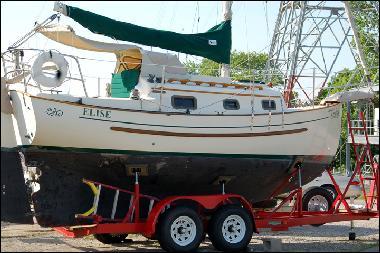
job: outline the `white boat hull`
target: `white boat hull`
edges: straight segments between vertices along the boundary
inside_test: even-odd
[[[59,147],[123,151],[132,151],[170,153],[243,155],[248,157],[252,155],[303,155],[332,156],[336,153],[340,132],[340,105],[302,111],[261,115],[254,115],[253,122],[251,115],[204,115],[169,113],[159,113],[99,107],[55,100],[32,96],[24,96],[26,100],[30,100],[31,106],[29,117],[24,114],[27,109],[22,111],[24,118],[30,119],[24,124],[18,124],[25,128],[24,132],[28,134],[34,133],[34,138],[24,138],[23,145],[28,145],[50,147]],[[13,100],[23,101],[23,94],[13,91],[12,96]]]

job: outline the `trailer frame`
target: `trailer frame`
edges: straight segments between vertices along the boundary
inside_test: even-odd
[[[366,220],[379,217],[379,179],[378,164],[374,162],[369,144],[363,112],[360,112],[359,117],[363,124],[360,129],[351,127],[350,117],[348,113],[349,129],[356,157],[356,164],[355,169],[343,192],[338,186],[330,169],[326,169],[338,195],[328,211],[307,211],[303,210],[302,198],[303,194],[301,178],[302,178],[302,163],[297,163],[290,174],[273,193],[272,198],[297,177],[300,185],[290,192],[286,198],[272,210],[258,210],[253,208],[249,201],[239,194],[224,194],[224,182],[220,182],[222,186],[222,193],[210,195],[171,196],[160,200],[152,196],[141,194],[138,179],[138,171],[135,171],[135,180],[134,191],[129,191],[97,182],[83,179],[83,182],[89,185],[94,193],[94,203],[92,208],[84,214],[76,215],[77,219],[89,219],[93,222],[88,225],[83,225],[67,227],[55,227],[54,229],[68,237],[76,238],[94,234],[141,234],[148,238],[155,238],[157,233],[157,224],[160,216],[179,201],[190,201],[198,206],[197,212],[207,229],[208,221],[205,216],[211,217],[223,206],[233,204],[238,204],[250,214],[254,232],[259,233],[258,229],[270,229],[274,231],[288,230],[290,227],[343,221]],[[113,216],[116,208],[115,201],[117,202],[119,192],[125,192],[132,196],[128,211],[123,219],[105,218],[96,214],[101,187],[116,190],[112,212]],[[349,187],[355,184],[353,180],[358,174],[365,202],[365,206],[361,209],[352,208],[347,202],[345,197]],[[150,208],[146,219],[141,218],[140,201],[143,197],[151,201]],[[355,143],[353,130],[364,131],[367,143],[363,144]],[[361,167],[364,162],[371,165],[373,178],[362,176]],[[293,204],[291,211],[279,211],[288,202]],[[369,196],[365,189],[365,180],[371,180]]]

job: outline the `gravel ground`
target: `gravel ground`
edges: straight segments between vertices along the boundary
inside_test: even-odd
[[[356,241],[348,241],[348,232],[350,232],[350,222],[340,222],[327,224],[320,227],[307,226],[292,228],[288,231],[276,232],[263,232],[254,235],[249,247],[250,251],[261,252],[265,250],[261,239],[266,238],[278,238],[282,239],[284,251],[290,251],[307,252],[311,251],[328,252],[353,252],[369,250],[374,252],[378,251],[379,239],[379,219],[373,219],[368,221],[355,221]],[[18,252],[22,251],[35,252],[58,251],[58,252],[69,251],[83,252],[84,251],[138,251],[142,252],[149,251],[156,252],[161,250],[157,241],[148,240],[141,236],[130,235],[129,238],[133,239],[134,243],[129,243],[110,245],[106,245],[99,242],[91,236],[75,239],[67,238],[51,229],[42,228],[37,225],[24,225],[5,223],[1,222],[1,252]],[[199,252],[215,251],[208,239],[199,247]]]
[[[290,228],[289,231],[274,232],[261,230],[259,234],[254,234],[248,249],[248,251],[255,252],[263,252],[264,248],[262,239],[274,238],[281,239],[282,243],[282,251],[288,252],[379,252],[379,218],[374,219],[354,221],[354,231],[356,234],[356,240],[352,241],[348,240],[348,233],[351,232],[350,225],[350,221],[345,221],[326,224],[319,227],[307,226]],[[157,241],[148,239],[142,236],[136,235],[129,235],[128,238],[134,241],[131,243],[126,243],[109,245],[103,244],[95,239],[92,235],[82,238],[68,238],[50,228],[42,228],[37,224],[32,225],[16,224],[1,222],[1,252],[41,252],[54,251],[59,252],[114,251],[126,252],[131,251],[144,252],[148,251],[153,252],[158,252],[162,251]],[[216,252],[208,238],[199,247],[199,252]],[[354,202],[357,204],[363,204],[361,200]],[[287,206],[283,211],[290,207]]]

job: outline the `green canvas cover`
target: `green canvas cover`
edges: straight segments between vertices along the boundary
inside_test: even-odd
[[[190,34],[183,34],[143,27],[128,23],[117,21],[79,8],[66,5],[66,11],[68,16],[90,30],[91,32],[104,35],[115,39],[137,43],[145,45],[158,47],[165,49],[204,57],[220,63],[230,64],[230,54],[232,41],[231,36],[231,21],[227,20],[213,27],[204,33]]]
[[[112,74],[111,89],[111,97],[126,98],[130,97],[130,93],[134,88],[138,82],[140,71],[141,70],[125,70],[120,73],[116,74]]]

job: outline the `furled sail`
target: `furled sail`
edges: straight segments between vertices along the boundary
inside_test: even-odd
[[[220,63],[230,64],[230,54],[232,41],[231,38],[231,20],[227,20],[213,27],[204,33],[190,34],[183,34],[167,31],[158,30],[139,26],[132,24],[118,21],[75,7],[58,3],[54,9],[71,18],[94,33],[101,34],[115,39],[137,43],[144,45],[159,47],[165,49],[204,57]]]

